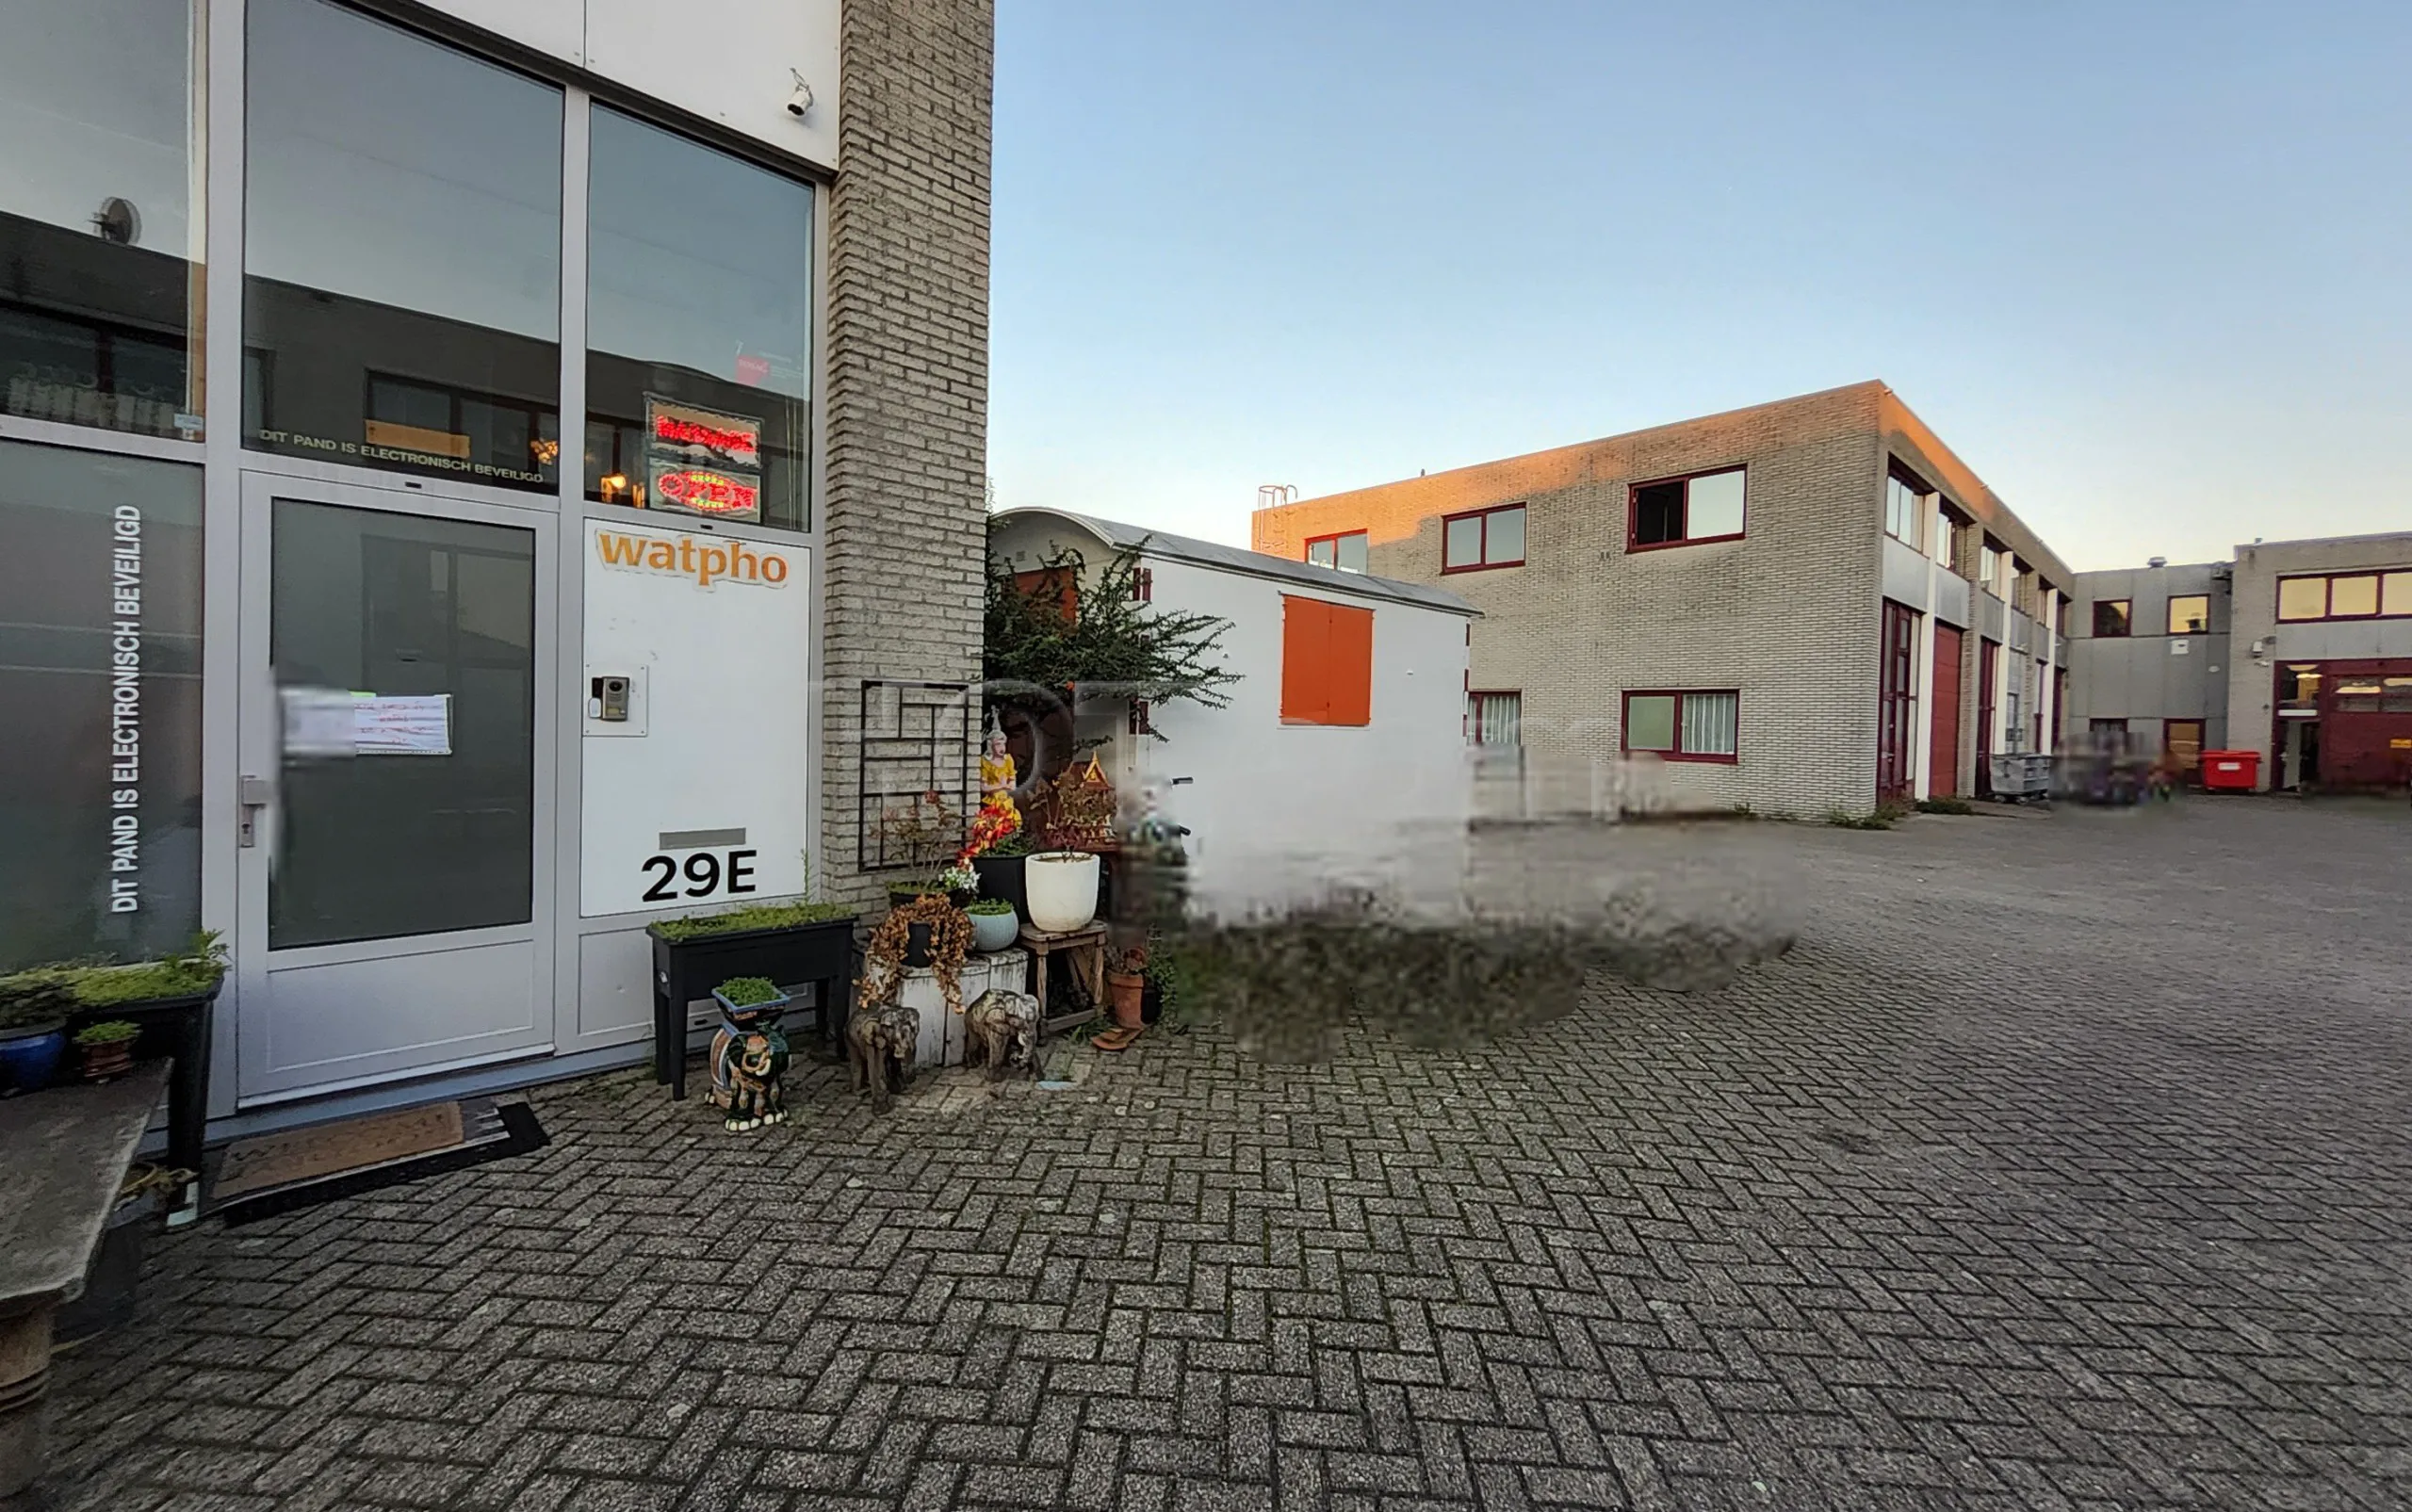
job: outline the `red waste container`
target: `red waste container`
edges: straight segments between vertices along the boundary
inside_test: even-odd
[[[2255,750],[2203,751],[2200,759],[2201,781],[2207,790],[2252,792],[2257,788],[2260,754]]]

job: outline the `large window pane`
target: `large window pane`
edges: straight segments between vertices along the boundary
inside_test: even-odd
[[[1676,697],[1669,694],[1637,694],[1628,696],[1625,703],[1625,747],[1632,750],[1672,751],[1675,747]]]
[[[811,381],[811,190],[808,186],[613,111],[593,111],[589,271],[589,336],[585,479],[587,497],[804,528],[807,525]]]
[[[2322,619],[2327,611],[2327,579],[2323,577],[2282,578],[2278,585],[2277,617],[2283,621]]]
[[[0,0],[0,386],[6,414],[161,436],[198,435],[201,366],[191,314],[201,278],[203,227],[195,197],[203,71],[189,0]]]
[[[2375,615],[2379,610],[2379,581],[2375,575],[2337,576],[2330,579],[2329,613],[2332,617]]]
[[[1687,694],[1684,698],[1683,713],[1684,724],[1682,750],[1690,755],[1730,756],[1736,754],[1738,694],[1729,692]]]
[[[1470,515],[1448,520],[1444,527],[1444,566],[1453,568],[1481,565],[1483,559],[1483,523],[1480,515]]]
[[[361,696],[435,701],[434,735],[413,749],[321,756],[287,743],[278,854],[270,884],[269,945],[278,949],[528,922],[531,908],[533,724],[535,689],[533,536],[526,529],[278,499],[272,520],[270,643],[277,682],[288,702]]]
[[[2412,572],[2395,572],[2385,575],[2383,581],[2382,612],[2388,615],[2412,615]]]
[[[246,445],[268,451],[540,491],[552,489],[558,455],[560,262],[562,97],[560,90],[319,0],[251,0],[246,240]]]
[[[1742,534],[1744,528],[1745,474],[1738,470],[1692,479],[1688,486],[1688,504],[1686,535],[1688,540]]]
[[[1483,560],[1490,564],[1512,564],[1525,561],[1525,511],[1521,507],[1493,512],[1486,517],[1486,538]]]
[[[186,944],[200,923],[200,770],[203,475],[195,467],[0,441],[0,970],[97,954],[139,960]]]

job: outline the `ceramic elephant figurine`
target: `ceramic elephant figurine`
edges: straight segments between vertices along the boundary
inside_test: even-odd
[[[991,987],[966,1008],[964,1063],[967,1067],[987,1064],[994,1079],[1011,1070],[1035,1072],[1040,1007],[1034,994]]]
[[[783,1080],[790,1057],[786,1036],[775,1028],[760,1028],[715,1041],[715,1081],[725,1081],[726,1092],[714,1094],[725,1111],[725,1127],[731,1130],[743,1130],[785,1121]]]
[[[918,1011],[901,1004],[884,1003],[856,1009],[848,1021],[846,1035],[855,1089],[870,1089],[873,1110],[883,1112],[889,1108],[893,1093],[909,1082],[917,1055],[921,1026]]]

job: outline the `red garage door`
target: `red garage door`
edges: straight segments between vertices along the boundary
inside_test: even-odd
[[[1937,623],[1933,657],[1930,792],[1935,797],[1956,797],[1962,680],[1961,661],[1963,640],[1961,630]]]

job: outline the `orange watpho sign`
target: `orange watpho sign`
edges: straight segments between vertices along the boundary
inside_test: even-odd
[[[676,537],[598,528],[594,535],[598,561],[602,565],[624,570],[689,577],[700,588],[710,589],[723,582],[780,587],[790,578],[790,563],[788,552],[745,542],[709,539],[682,534]]]

